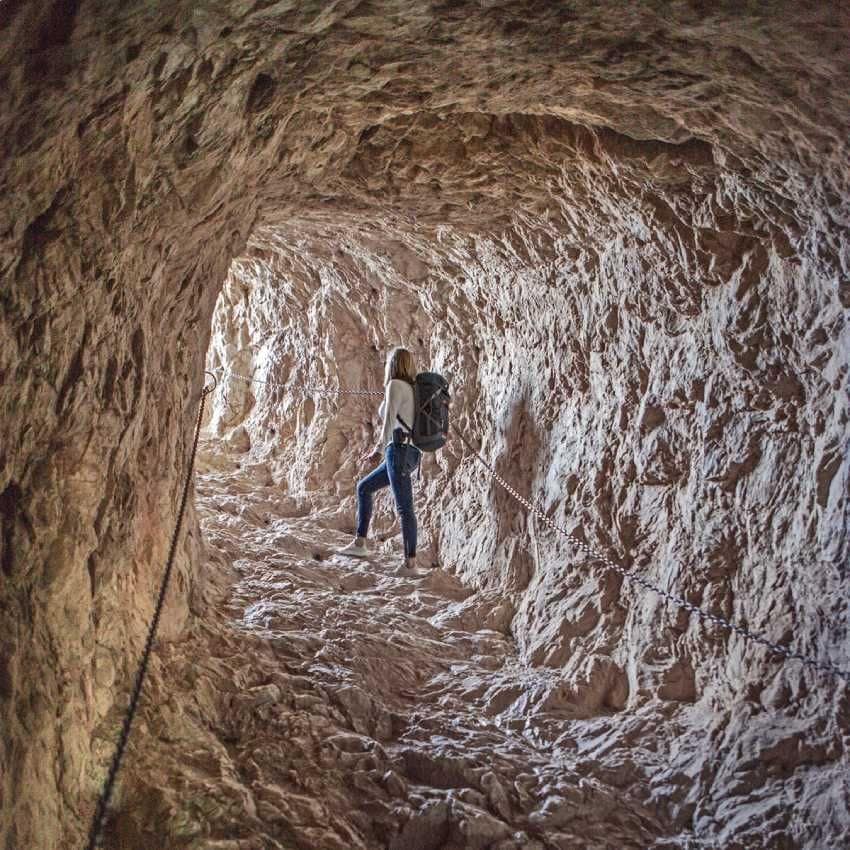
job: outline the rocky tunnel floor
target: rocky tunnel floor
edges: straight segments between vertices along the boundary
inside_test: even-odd
[[[672,847],[691,846],[673,835],[681,829],[659,804],[659,788],[650,781],[670,754],[639,750],[641,717],[631,716],[629,734],[614,733],[611,716],[580,719],[555,670],[529,668],[520,663],[509,630],[512,608],[497,596],[463,587],[446,568],[419,569],[416,576],[396,576],[398,540],[386,542],[368,561],[333,554],[346,540],[336,505],[290,499],[234,461],[208,457],[197,479],[197,501],[207,548],[206,579],[218,587],[217,600],[184,641],[162,646],[154,660],[135,739],[127,759],[124,793],[110,831],[111,846],[243,850],[274,848],[388,848],[410,850]]]

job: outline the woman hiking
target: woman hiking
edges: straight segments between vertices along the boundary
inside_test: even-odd
[[[412,354],[405,348],[395,347],[388,356],[385,369],[385,393],[379,411],[382,421],[380,440],[374,450],[363,457],[362,462],[370,462],[383,455],[384,461],[357,484],[357,526],[355,539],[339,553],[356,557],[367,557],[366,540],[372,515],[374,493],[385,487],[391,487],[401,525],[405,559],[399,571],[403,574],[414,568],[416,563],[417,527],[413,504],[411,474],[418,466],[421,455],[420,450],[411,443],[410,434],[415,412],[414,384],[416,376]]]

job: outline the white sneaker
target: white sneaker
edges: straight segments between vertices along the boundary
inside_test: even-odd
[[[355,540],[353,541],[346,546],[338,551],[338,554],[345,556],[363,558],[368,557],[369,553],[365,546],[358,545]]]
[[[418,576],[419,574],[416,568],[417,564],[416,559],[413,559],[409,566],[407,561],[403,560],[400,566],[394,571],[393,575],[400,577],[411,577]]]

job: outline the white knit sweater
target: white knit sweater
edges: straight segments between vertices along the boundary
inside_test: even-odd
[[[393,379],[387,383],[383,400],[379,409],[379,414],[382,418],[383,422],[380,446],[387,447],[393,440],[393,430],[397,427],[402,427],[398,421],[397,416],[401,417],[411,428],[413,424],[415,402],[413,387],[405,381],[398,379]]]

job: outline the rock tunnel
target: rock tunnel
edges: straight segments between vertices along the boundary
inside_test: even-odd
[[[84,847],[161,585],[207,368],[220,379],[207,404],[195,477],[145,687],[102,837],[103,848],[489,850],[600,848],[843,848],[850,829],[850,686],[824,668],[850,669],[848,483],[850,16],[840,2],[410,2],[406,0],[221,0],[199,3],[6,0],[0,7],[0,516],[0,845],[6,850]],[[354,488],[376,431],[375,398],[323,391],[381,387],[385,352],[399,343],[452,382],[452,425],[540,514],[528,512],[500,487],[458,438],[424,461],[416,492],[425,563],[415,579],[394,576],[400,541],[390,500],[378,501],[374,558],[355,564],[334,554],[353,530]],[[643,580],[826,666],[784,658],[619,577],[550,528],[541,515]]]

